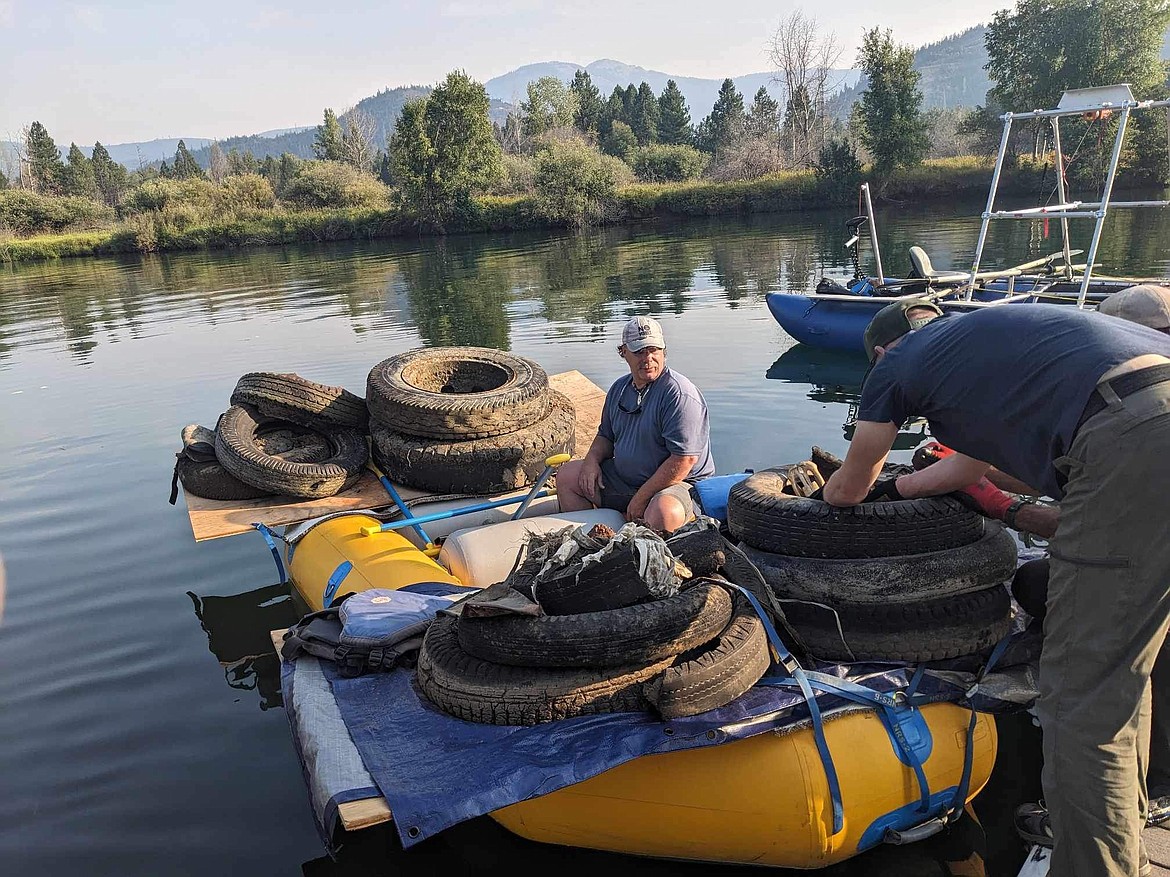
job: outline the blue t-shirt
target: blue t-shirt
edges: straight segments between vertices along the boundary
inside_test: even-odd
[[[627,484],[636,488],[648,480],[670,455],[697,456],[696,461],[686,480],[696,481],[714,474],[715,468],[710,449],[708,411],[701,393],[687,378],[666,368],[657,380],[644,390],[640,407],[632,376],[626,375],[614,382],[608,390],[602,412],[598,434],[612,442],[614,466],[619,477]]]
[[[1064,495],[1052,462],[1068,453],[1079,419],[1099,378],[1108,370],[1141,354],[1170,355],[1170,336],[1124,320],[1082,310],[1070,305],[1010,304],[962,314],[948,314],[907,335],[874,366],[863,387],[857,420],[901,425],[912,416],[926,417],[934,438],[957,451],[990,464],[1053,497]]]

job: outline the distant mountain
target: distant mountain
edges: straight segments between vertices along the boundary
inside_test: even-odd
[[[668,80],[673,79],[686,99],[693,120],[696,124],[711,111],[723,80],[682,76],[651,70],[609,59],[601,59],[585,65],[556,61],[529,64],[487,81],[485,85],[490,96],[506,103],[516,103],[525,98],[528,83],[545,76],[553,76],[569,82],[579,68],[586,70],[604,98],[616,87],[624,88],[631,83],[638,85],[645,80],[658,94],[664,89]],[[749,103],[759,88],[764,86],[777,101],[783,97],[781,87],[773,81],[773,72],[760,72],[732,78],[735,85]],[[833,70],[830,80],[835,90],[856,82],[859,76],[858,70]]]
[[[158,139],[146,142],[115,144],[103,144],[112,159],[132,170],[164,160],[170,161],[174,156],[179,140],[182,139],[189,150],[193,150],[209,145],[212,141],[206,138],[189,137]],[[92,157],[92,145],[77,145],[87,157]],[[63,154],[68,151],[68,146],[58,142],[58,146]]]

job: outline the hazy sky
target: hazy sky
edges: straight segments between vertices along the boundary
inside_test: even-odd
[[[556,60],[585,64],[603,57],[679,75],[718,78],[768,70],[764,42],[781,18],[799,7],[835,33],[844,49],[842,66],[851,66],[862,29],[876,25],[891,27],[897,40],[917,47],[988,19],[1011,0],[970,0],[960,3],[937,0],[837,0],[833,3],[685,0],[598,0],[567,2],[532,0],[384,0],[372,3],[288,0],[266,3],[189,0],[185,2],[59,2],[55,0],[0,0],[0,140],[17,138],[22,127],[39,119],[59,145],[128,142],[180,136],[217,138],[317,123],[325,106],[340,110],[385,87],[433,83],[456,67],[483,81],[527,63]]]

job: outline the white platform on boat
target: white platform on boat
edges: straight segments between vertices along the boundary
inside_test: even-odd
[[[293,524],[336,512],[381,508],[392,504],[390,497],[373,472],[365,472],[355,485],[342,493],[324,499],[295,501],[283,498],[236,501],[213,500],[184,494],[194,539],[198,542],[252,531],[254,522],[273,527]],[[575,442],[575,456],[583,456],[587,451],[598,429],[605,392],[581,373],[575,370],[549,376],[551,387],[566,395],[574,403],[576,415]],[[395,485],[402,499],[408,502],[434,495],[427,491]]]

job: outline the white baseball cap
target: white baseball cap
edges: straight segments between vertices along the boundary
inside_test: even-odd
[[[1155,329],[1164,330],[1170,327],[1170,288],[1152,284],[1130,286],[1106,297],[1097,308],[1100,313],[1120,318]]]
[[[637,316],[630,319],[624,326],[622,336],[622,345],[631,352],[637,352],[647,347],[665,348],[664,336],[660,324],[652,318],[644,316]]]

